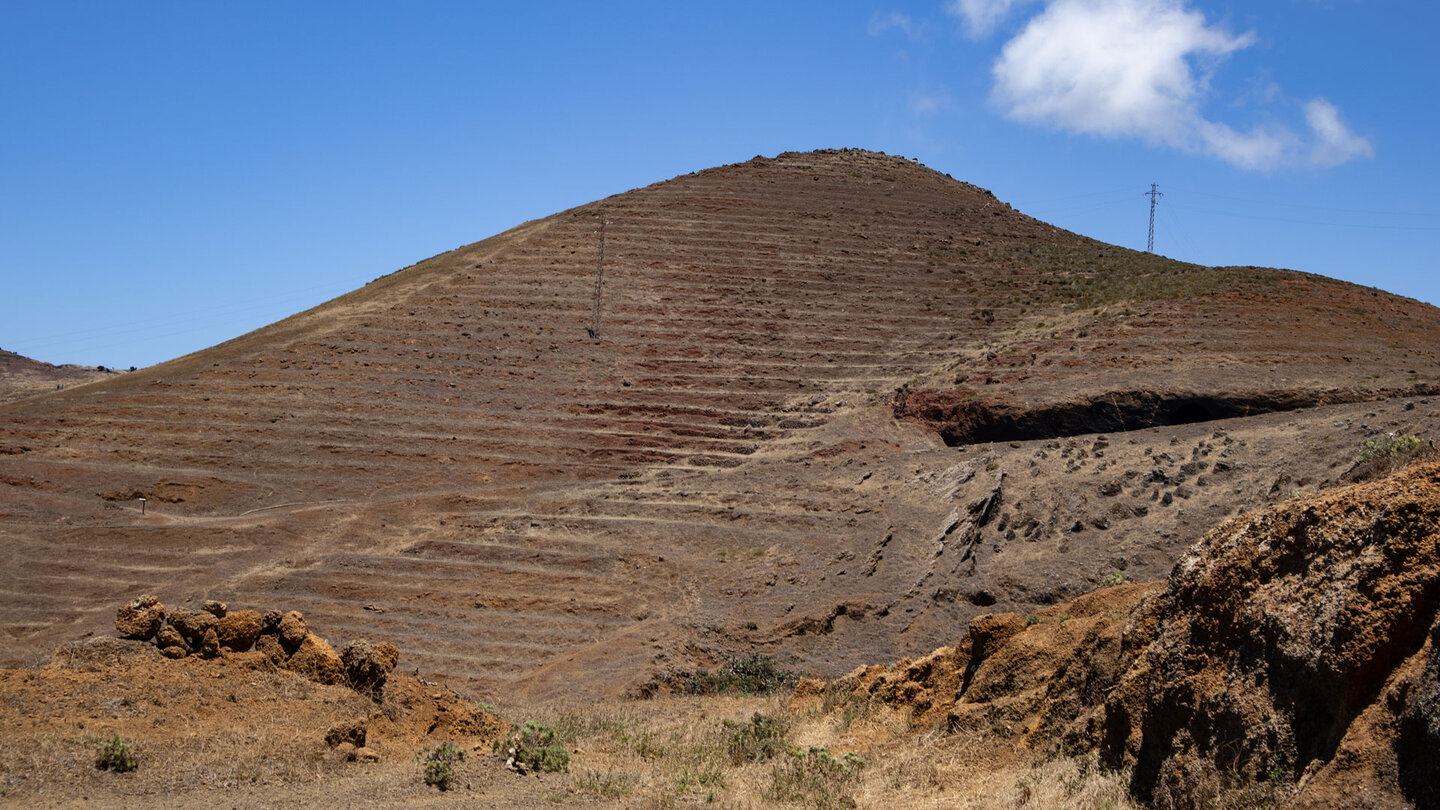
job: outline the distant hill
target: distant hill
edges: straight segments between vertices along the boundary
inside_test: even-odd
[[[108,378],[119,372],[115,370],[69,364],[59,366],[34,360],[16,353],[0,349],[0,403],[49,391],[60,390],[67,386]]]
[[[975,614],[1056,605],[1114,579],[1159,580],[1190,545],[1227,517],[1339,483],[1374,439],[1393,433],[1435,437],[1440,310],[1412,300],[1302,272],[1247,267],[1207,268],[1100,243],[1026,216],[985,191],[902,158],[858,150],[819,150],[708,169],[564,211],[402,269],[332,301],[226,343],[135,373],[0,406],[0,533],[11,584],[0,590],[4,656],[20,661],[48,653],[59,637],[106,629],[114,605],[142,592],[299,608],[338,637],[396,641],[403,667],[484,693],[649,694],[731,655],[770,654],[785,667],[826,677],[952,643]]]

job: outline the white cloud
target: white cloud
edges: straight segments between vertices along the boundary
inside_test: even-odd
[[[1012,8],[1033,1],[1031,0],[950,0],[946,7],[947,12],[963,20],[970,34],[975,38],[991,33],[1009,14]]]
[[[1373,156],[1373,149],[1369,140],[1353,134],[1340,119],[1338,109],[1328,101],[1317,98],[1307,103],[1305,109],[1307,122],[1316,138],[1310,150],[1309,164],[1320,167],[1335,166],[1354,158]]]
[[[1250,34],[1235,35],[1207,23],[1202,13],[1185,8],[1183,0],[1054,0],[1004,47],[994,67],[994,99],[1016,120],[1105,137],[1128,138],[1214,156],[1243,168],[1260,170],[1299,165],[1330,166],[1371,154],[1370,142],[1351,133],[1341,121],[1335,107],[1322,99],[1312,101],[1304,108],[1311,137],[1309,141],[1284,128],[1258,127],[1245,133],[1204,117],[1199,108],[1209,89],[1209,70],[1254,40]],[[990,5],[1010,5],[1003,0],[991,0]]]

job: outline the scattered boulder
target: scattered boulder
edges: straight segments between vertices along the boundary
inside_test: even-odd
[[[183,657],[191,652],[191,648],[176,628],[166,623],[155,635],[156,645],[166,657],[173,658]]]
[[[339,684],[344,682],[345,673],[343,661],[326,640],[312,633],[308,633],[297,649],[292,653],[283,666],[287,669],[297,672],[316,682],[326,684]]]
[[[218,635],[214,626],[207,628],[198,645],[196,650],[202,658],[213,658],[219,655],[220,651],[220,645]]]
[[[357,719],[340,723],[327,730],[325,737],[326,744],[332,748],[344,744],[348,744],[357,749],[365,746],[367,737],[367,722],[363,719]]]
[[[309,635],[308,625],[303,615],[298,611],[289,611],[283,615],[278,625],[278,633],[282,646],[290,653],[295,653]]]
[[[340,656],[344,666],[347,683],[356,690],[378,700],[381,695],[385,682],[398,663],[399,651],[395,646],[386,642],[373,643],[363,640],[350,642],[342,649]]]
[[[166,608],[154,594],[141,596],[121,607],[117,612],[115,626],[118,633],[124,638],[146,641],[152,638],[161,627],[165,620]]]
[[[222,647],[235,652],[247,651],[253,647],[261,634],[262,626],[262,615],[256,610],[242,610],[227,614],[220,618],[216,627],[219,643]]]
[[[211,614],[218,619],[226,618],[228,607],[226,603],[218,600],[206,600],[202,605],[202,610]]]
[[[167,616],[167,620],[184,638],[192,648],[198,647],[207,630],[214,628],[218,621],[213,615],[207,612],[193,610],[181,607],[171,608]]]
[[[270,633],[263,633],[258,638],[254,648],[256,652],[260,653],[276,666],[282,666],[288,658],[288,654],[280,642],[278,635]]]

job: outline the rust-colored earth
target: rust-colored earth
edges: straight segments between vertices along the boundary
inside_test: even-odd
[[[1139,581],[1161,577],[1184,548],[1222,518],[1339,480],[1368,439],[1394,431],[1434,436],[1439,311],[1409,299],[1293,271],[1192,266],[1095,242],[1024,216],[986,192],[896,156],[828,149],[707,170],[568,210],[398,271],[334,301],[216,347],[132,374],[0,405],[0,625],[6,664],[42,660],[58,643],[108,627],[115,604],[150,590],[193,605],[206,598],[295,605],[336,637],[393,641],[403,652],[402,669],[485,693],[643,693],[722,654],[760,652],[822,677],[943,645],[977,612],[1032,610],[1088,591],[1113,570]],[[1014,415],[1069,407],[1065,431],[984,435],[976,445],[949,429],[943,409],[913,407],[916,396],[973,402]]]
[[[402,669],[485,693],[644,693],[724,653],[762,652],[817,676],[935,649],[979,612],[1034,610],[1090,590],[1112,571],[1140,581],[1162,577],[1181,551],[1222,518],[1339,481],[1367,440],[1391,432],[1434,436],[1440,310],[1408,299],[1295,271],[1192,266],[1087,240],[1020,214],[990,194],[902,158],[855,150],[820,150],[706,170],[562,212],[390,274],[348,295],[232,341],[146,370],[0,405],[0,627],[6,664],[40,661],[60,642],[107,628],[115,605],[142,591],[165,592],[173,602],[292,603],[337,637],[393,641],[403,652]],[[957,403],[974,403],[1017,424],[1035,412],[1030,432],[963,435],[952,424]]]

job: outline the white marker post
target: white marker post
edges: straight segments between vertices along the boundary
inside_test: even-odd
[[[145,515],[146,505],[147,500],[145,497],[141,497],[138,499],[141,505],[142,509],[142,515]]]

